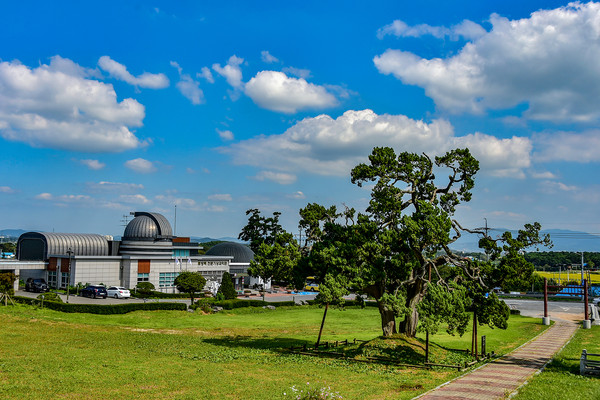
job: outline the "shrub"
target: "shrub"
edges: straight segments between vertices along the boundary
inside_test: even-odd
[[[137,287],[137,291],[144,295],[150,295],[155,288],[155,286],[150,282],[139,282],[136,287]]]
[[[51,301],[60,303],[64,303],[63,302],[61,298],[57,293],[53,292],[46,292],[48,293],[43,293],[37,296],[37,299],[45,301]]]
[[[10,272],[6,272],[4,273],[0,273],[0,293],[2,293],[6,294],[10,296],[14,295],[14,281],[16,280],[16,276],[14,273]]]
[[[234,287],[233,281],[230,274],[228,272],[224,272],[221,284],[218,290],[217,295],[220,293],[224,296],[224,299],[237,299],[237,293]]]

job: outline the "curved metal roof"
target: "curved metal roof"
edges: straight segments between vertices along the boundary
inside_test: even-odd
[[[73,250],[73,255],[78,256],[105,256],[109,255],[109,249],[107,237],[97,234],[83,234],[39,232],[29,232],[20,236],[17,245],[23,255],[30,250],[32,245],[37,248],[36,253],[38,254],[42,253],[45,259],[50,255],[66,255],[69,249]]]
[[[233,242],[224,242],[216,245],[209,249],[205,254],[215,256],[233,256],[233,260],[230,262],[237,263],[249,263],[254,258],[254,254],[252,250],[248,247],[242,244]]]
[[[140,239],[144,240],[162,238],[169,238],[173,237],[173,232],[170,224],[164,216],[158,213],[138,212],[134,213],[135,218],[129,222],[124,232],[123,240]]]

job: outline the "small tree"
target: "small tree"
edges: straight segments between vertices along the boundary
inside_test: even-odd
[[[183,271],[175,278],[174,283],[178,290],[178,291],[188,293],[190,294],[191,302],[192,306],[194,302],[194,294],[198,292],[202,291],[206,283],[206,280],[199,272]]]
[[[233,281],[230,274],[228,272],[224,272],[222,279],[221,285],[219,287],[217,294],[221,293],[226,300],[233,299],[237,299],[237,293],[234,287]]]
[[[10,297],[14,295],[14,282],[16,279],[16,275],[10,271],[6,273],[0,273],[0,299],[4,299],[4,304],[7,305]]]
[[[138,292],[145,296],[149,296],[155,288],[155,286],[150,282],[139,282],[136,287]],[[88,285],[86,282],[86,286]]]

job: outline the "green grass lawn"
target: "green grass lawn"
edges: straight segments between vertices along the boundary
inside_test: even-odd
[[[600,377],[584,376],[579,375],[579,362],[582,350],[585,349],[590,353],[600,354],[600,326],[594,326],[589,330],[579,329],[574,337],[546,368],[543,372],[533,378],[526,386],[522,388],[514,399],[523,400],[546,400],[551,399],[555,400],[590,399],[600,399]]]
[[[78,399],[82,398],[173,399],[278,399],[294,385],[329,386],[347,399],[409,399],[460,374],[450,369],[426,370],[411,369],[289,354],[280,350],[293,345],[314,344],[322,317],[322,309],[309,307],[280,308],[276,310],[242,309],[210,315],[172,311],[137,312],[121,315],[65,314],[49,310],[18,305],[0,308],[0,398],[21,399]],[[332,310],[328,313],[323,340],[363,339],[370,340],[380,336],[380,319],[376,308],[349,308],[344,311]],[[488,337],[488,349],[503,353],[534,337],[544,328],[538,320],[512,315],[507,331],[480,328],[480,332]],[[440,346],[465,350],[470,345],[470,336],[468,332],[461,338],[440,334],[432,337],[432,349]]]

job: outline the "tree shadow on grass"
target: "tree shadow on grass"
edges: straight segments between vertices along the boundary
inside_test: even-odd
[[[202,342],[214,345],[232,348],[242,348],[261,349],[275,351],[280,351],[289,350],[292,346],[296,347],[305,345],[310,346],[312,342],[308,340],[302,340],[291,338],[279,338],[275,337],[267,338],[258,338],[251,336],[235,335],[237,336],[229,336],[213,338],[206,338],[202,339]]]

